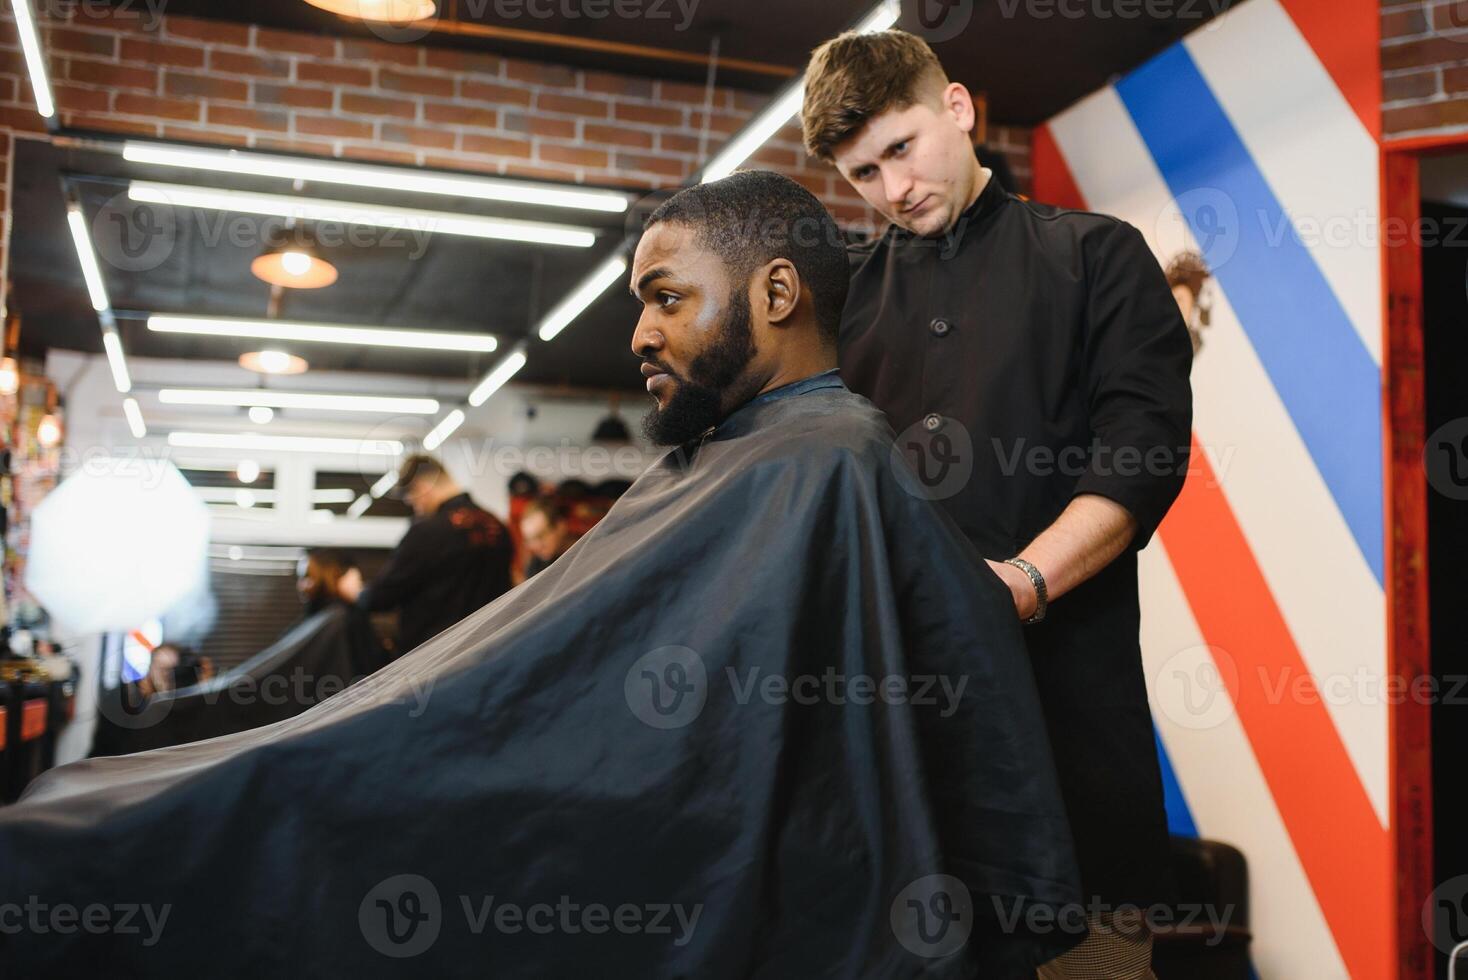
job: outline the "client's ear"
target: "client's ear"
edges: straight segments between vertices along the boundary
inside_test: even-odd
[[[765,266],[763,279],[766,290],[766,318],[770,324],[780,324],[794,313],[799,300],[801,286],[798,273],[790,261],[781,257],[773,260]]]

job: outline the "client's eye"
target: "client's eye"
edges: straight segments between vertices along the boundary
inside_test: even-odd
[[[663,309],[668,309],[679,297],[671,293],[661,291],[656,294],[656,301],[659,307]]]

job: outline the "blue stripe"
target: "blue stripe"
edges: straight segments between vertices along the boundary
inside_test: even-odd
[[[1381,407],[1381,374],[1340,303],[1184,46],[1178,43],[1115,85],[1238,318],[1379,585],[1383,582],[1384,536]],[[1321,180],[1330,180],[1328,147],[1320,154]],[[1243,402],[1250,393],[1237,392]]]
[[[1176,774],[1161,738],[1160,733],[1154,726],[1154,734],[1162,778],[1164,802],[1169,832],[1175,835],[1190,837],[1199,837],[1193,816],[1182,793]]]

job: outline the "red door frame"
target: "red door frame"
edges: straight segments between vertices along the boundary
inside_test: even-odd
[[[1391,676],[1408,680],[1431,675],[1427,586],[1427,487],[1423,462],[1425,423],[1423,380],[1423,289],[1419,165],[1421,157],[1435,151],[1468,149],[1468,133],[1384,142],[1382,158],[1382,244],[1384,275],[1384,339],[1386,467],[1385,501],[1389,534],[1387,580],[1388,667]],[[1433,889],[1430,706],[1409,697],[1390,707],[1391,820],[1395,831],[1399,976],[1404,980],[1429,980],[1433,975],[1433,944],[1423,929],[1422,906]]]

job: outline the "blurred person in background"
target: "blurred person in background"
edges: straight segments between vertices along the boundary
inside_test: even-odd
[[[298,564],[297,591],[304,605],[306,619],[333,607],[341,607],[347,614],[347,635],[351,650],[351,660],[356,676],[370,674],[387,663],[388,655],[379,637],[372,627],[366,611],[343,594],[341,582],[344,576],[354,573],[360,583],[360,568],[355,560],[343,552],[325,548],[309,550]]]
[[[369,612],[399,610],[398,639],[393,655],[399,657],[503,594],[511,585],[512,546],[508,529],[491,514],[478,506],[435,458],[425,455],[409,456],[400,467],[397,491],[414,512],[415,520],[377,578],[365,586],[359,570],[349,569],[338,582],[342,597]]]
[[[569,549],[575,540],[568,529],[565,509],[552,498],[541,498],[532,502],[527,508],[520,524],[521,533],[528,553],[524,571],[525,578],[530,578],[546,568]]]
[[[208,658],[199,656],[191,650],[173,643],[162,643],[152,649],[148,673],[136,682],[136,692],[143,700],[156,694],[192,686],[210,678],[214,673],[212,662]]]

